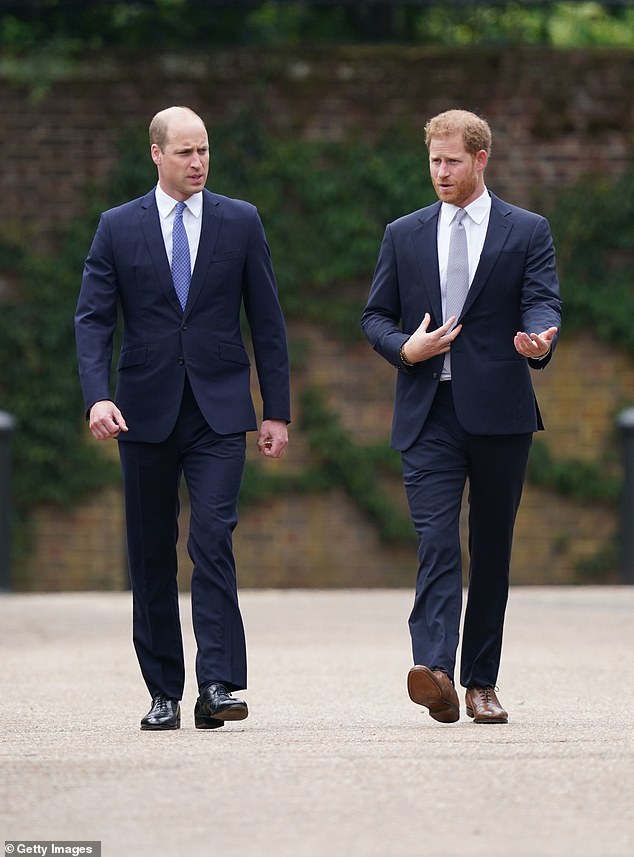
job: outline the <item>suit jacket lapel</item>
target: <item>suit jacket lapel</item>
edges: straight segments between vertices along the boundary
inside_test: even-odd
[[[461,315],[465,314],[476,299],[484,286],[498,257],[512,230],[512,223],[509,216],[511,210],[498,199],[492,193],[492,202],[487,232],[480,259],[465,302]]]
[[[185,315],[189,314],[194,306],[202,290],[205,280],[215,249],[220,230],[222,215],[217,197],[209,191],[203,190],[203,207],[200,239],[187,302],[185,309]]]
[[[172,277],[160,223],[154,190],[152,190],[142,200],[141,226],[152,261],[156,270],[158,281],[169,301],[180,314],[182,310],[174,289]]]
[[[442,304],[440,286],[437,233],[438,225],[438,218],[441,204],[438,202],[425,209],[419,216],[419,223],[413,232],[414,249],[422,282],[428,296],[435,320],[438,325],[442,324]]]

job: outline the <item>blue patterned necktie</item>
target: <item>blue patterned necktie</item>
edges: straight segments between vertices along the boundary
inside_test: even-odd
[[[465,209],[459,209],[455,216],[451,226],[446,283],[445,320],[454,315],[457,323],[469,290],[469,265],[467,240],[465,227],[463,221],[466,215]],[[443,376],[450,372],[450,352],[446,352],[444,361]]]
[[[191,277],[191,268],[189,244],[183,221],[183,212],[186,206],[185,202],[177,202],[174,216],[172,242],[172,264],[171,268],[174,287],[183,311],[187,301]]]

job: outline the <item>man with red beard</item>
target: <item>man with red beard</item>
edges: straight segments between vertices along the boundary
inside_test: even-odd
[[[544,429],[528,369],[542,369],[549,363],[562,319],[553,243],[546,219],[502,201],[486,189],[484,175],[491,149],[491,131],[485,119],[465,110],[449,110],[431,119],[425,129],[431,179],[439,201],[387,225],[361,325],[374,349],[398,369],[391,445],[401,452],[404,482],[419,545],[419,563],[414,604],[409,620],[414,664],[408,675],[409,698],[428,709],[432,719],[445,723],[458,721],[460,709],[454,682],[462,603],[462,563],[459,530],[460,512],[465,482],[469,481],[469,580],[460,659],[460,682],[466,690],[466,713],[478,723],[507,723],[508,715],[496,696],[508,586],[513,529],[522,491],[533,431]]]

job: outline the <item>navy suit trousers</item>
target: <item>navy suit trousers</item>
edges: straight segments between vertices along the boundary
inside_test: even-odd
[[[245,462],[245,433],[220,435],[213,431],[203,417],[187,381],[177,422],[169,437],[162,443],[118,442],[124,482],[129,567],[133,598],[133,639],[142,673],[151,695],[161,694],[174,699],[182,699],[185,673],[177,584],[177,549],[180,481],[183,474],[189,495],[191,513],[188,548],[193,565],[191,592],[193,628],[197,644],[196,671],[199,689],[213,681],[222,681],[231,691],[246,687],[246,644],[238,600],[232,534],[237,522],[237,501]]]
[[[508,596],[510,560],[514,525],[522,491],[532,434],[501,435],[473,435],[464,431],[455,415],[451,382],[441,382],[422,432],[412,447],[402,453],[404,481],[411,513],[419,543],[419,564],[414,605],[409,621],[414,663],[445,671],[454,679],[462,605],[462,562],[459,529],[462,500],[467,479],[469,486],[469,580],[460,661],[460,680],[463,687],[496,685],[501,653],[504,618]]]

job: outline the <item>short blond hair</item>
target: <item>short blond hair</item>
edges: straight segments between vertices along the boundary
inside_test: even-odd
[[[149,127],[149,138],[150,146],[155,145],[163,152],[168,142],[170,120],[178,113],[184,112],[202,121],[198,115],[191,108],[183,106],[173,106],[162,110],[155,115],[151,121]]]
[[[479,151],[484,150],[489,155],[491,150],[492,136],[489,124],[479,116],[469,111],[457,109],[452,109],[439,114],[429,120],[425,126],[425,142],[428,149],[433,138],[451,136],[455,134],[460,134],[462,138],[467,152],[474,155]]]

